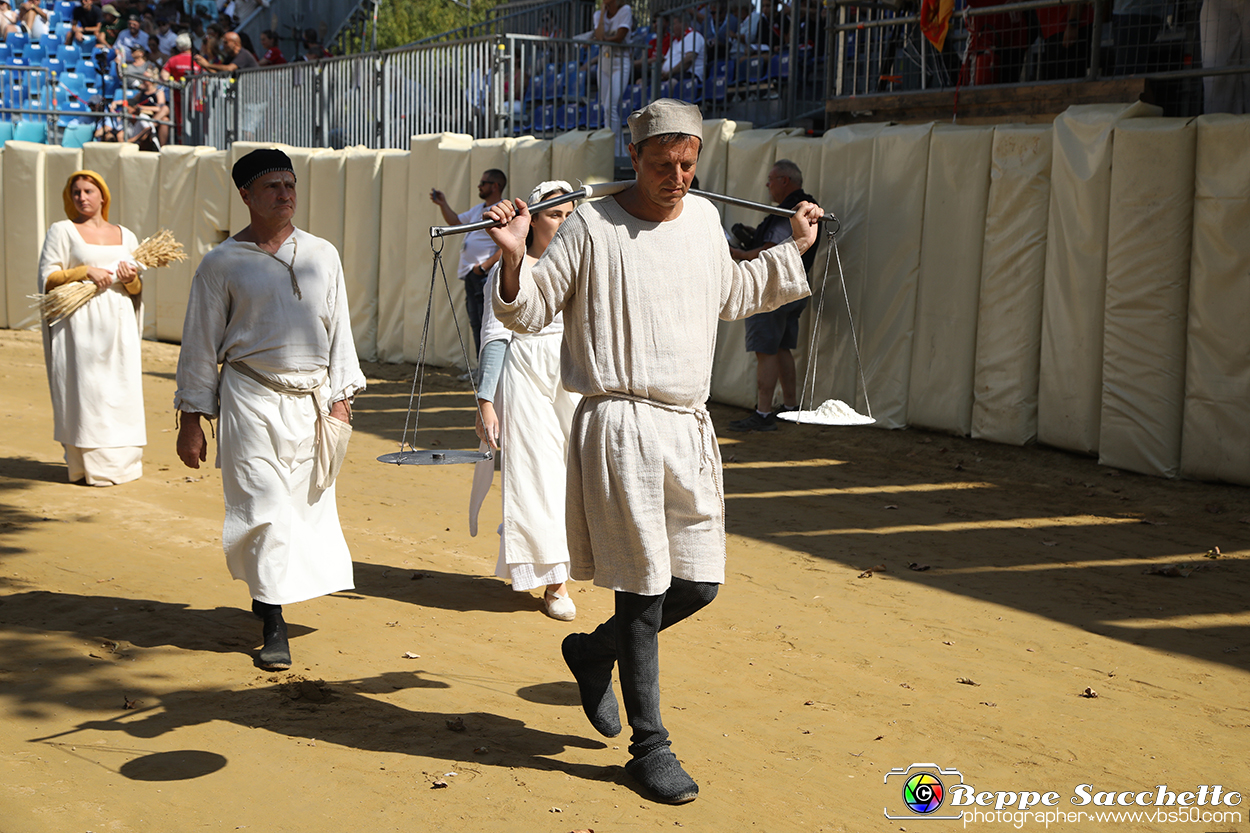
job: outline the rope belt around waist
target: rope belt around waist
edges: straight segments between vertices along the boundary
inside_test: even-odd
[[[712,452],[715,442],[715,436],[710,414],[704,406],[685,406],[666,403],[631,394],[613,391],[586,397],[586,399],[601,398],[624,400],[643,404],[671,412],[695,416],[699,428],[700,440],[700,470],[702,471],[706,466],[714,464],[716,457]]]
[[[323,418],[323,411],[320,391],[324,384],[327,372],[323,370],[316,386],[312,388],[302,388],[284,384],[272,378],[268,377],[241,361],[227,361],[228,366],[252,380],[279,394],[298,397],[312,396],[316,407],[318,421]]]
[[[264,375],[241,361],[227,361],[228,365],[238,373],[281,395],[300,397],[312,396],[315,412],[313,472],[317,488],[325,489],[332,485],[342,465],[351,431],[351,426],[329,416],[327,409],[323,408],[321,391],[329,371],[322,371],[314,388],[304,388],[285,384]]]

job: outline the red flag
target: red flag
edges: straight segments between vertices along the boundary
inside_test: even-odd
[[[938,50],[942,50],[949,26],[949,22],[954,9],[954,0],[922,0],[920,11],[920,27],[925,36]]]

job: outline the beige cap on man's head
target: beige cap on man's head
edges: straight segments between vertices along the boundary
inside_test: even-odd
[[[676,133],[690,135],[702,140],[702,114],[698,107],[692,104],[672,99],[657,99],[641,109],[633,112],[628,119],[632,143],[636,145],[648,138],[658,135]]]

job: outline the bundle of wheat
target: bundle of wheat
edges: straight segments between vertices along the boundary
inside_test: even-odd
[[[37,303],[41,316],[47,323],[51,324],[68,317],[101,291],[91,280],[74,282],[55,287],[47,293],[31,296]],[[157,268],[188,259],[183,246],[174,239],[171,231],[163,229],[140,243],[132,255],[142,271],[151,268]]]

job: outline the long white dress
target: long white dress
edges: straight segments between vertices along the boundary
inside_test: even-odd
[[[483,348],[495,341],[509,342],[493,400],[500,423],[503,519],[500,528],[500,550],[495,575],[509,579],[514,590],[525,591],[569,580],[569,556],[565,526],[566,455],[571,424],[580,396],[563,388],[560,371],[560,348],[563,336],[563,322],[559,315],[538,334],[514,334],[499,323],[489,304],[484,310],[482,329]],[[485,291],[489,297],[498,274],[498,265],[488,275]],[[484,398],[491,392],[481,391]]]
[[[523,265],[518,296],[510,304],[493,291],[494,311],[503,324],[516,332],[538,332],[563,310],[562,379],[566,387],[583,395],[570,434],[566,512],[572,578],[639,595],[654,596],[666,592],[673,576],[691,581],[724,583],[725,545],[722,468],[715,434],[704,403],[708,399],[718,319],[731,320],[770,310],[810,294],[797,244],[791,240],[766,250],[755,260],[735,263],[730,256],[715,207],[706,199],[687,195],[679,218],[660,223],[638,220],[609,198],[580,206],[560,227],[544,255],[532,268]]]
[[[314,397],[281,394],[228,365],[240,361],[274,385],[317,391],[324,408],[365,388],[353,341],[342,267],[337,251],[326,241],[296,229],[273,256],[253,244],[229,239],[205,256],[192,282],[177,373],[176,410],[220,417],[217,463],[222,472],[224,500],[223,547],[232,577],[247,582],[252,598],[270,604],[289,604],[354,587],[350,553],[338,519],[334,484],[318,490],[314,476],[314,438],[317,415]]]
[[[71,483],[83,479],[88,485],[108,486],[132,481],[142,476],[142,455],[146,440],[142,384],[141,349],[142,308],[117,281],[70,316],[43,328],[45,357],[54,418],[54,438],[63,445]],[[39,265],[38,290],[43,293],[47,277],[55,272],[84,265],[113,269],[121,260],[129,260],[139,244],[133,232],[123,227],[121,245],[98,245],[85,242],[72,220],[54,222],[46,234]]]

